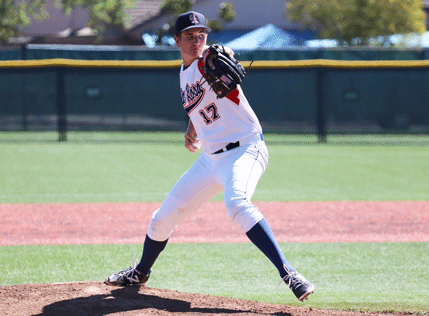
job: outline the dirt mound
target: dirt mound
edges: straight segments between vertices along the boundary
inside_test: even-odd
[[[330,315],[335,316],[376,315],[385,316],[390,314],[365,314],[341,311],[322,310],[300,307],[295,307],[228,298],[197,294],[182,293],[163,289],[131,287],[121,288],[107,286],[100,282],[79,282],[75,283],[36,284],[26,285],[0,286],[0,315],[36,316],[49,315],[62,316],[77,315],[81,316],[98,315],[190,315],[194,316],[205,315],[213,316],[218,315],[279,315],[296,316],[309,315],[313,316]]]

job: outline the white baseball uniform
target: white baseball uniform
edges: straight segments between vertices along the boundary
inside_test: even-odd
[[[164,249],[172,232],[177,224],[218,193],[224,190],[224,200],[228,215],[246,234],[250,241],[269,259],[279,272],[280,276],[301,302],[314,292],[314,286],[293,268],[283,254],[268,224],[261,213],[251,201],[256,186],[268,163],[268,151],[265,145],[260,124],[239,86],[220,100],[203,79],[203,63],[201,58],[195,60],[186,68],[182,65],[180,73],[180,87],[183,106],[191,120],[187,130],[185,147],[193,152],[195,148],[190,146],[191,138],[194,134],[194,129],[202,145],[203,151],[194,163],[180,178],[164,200],[160,208],[153,213],[144,243],[142,258],[139,264],[113,274],[106,279],[105,284],[123,286],[133,284],[145,285],[149,277],[152,267],[159,255]],[[175,22],[176,42],[181,50],[183,61],[188,62],[202,49],[207,48],[205,32],[209,32],[204,15],[193,10],[180,15]],[[181,32],[186,32],[184,39]]]
[[[203,204],[223,190],[225,204],[229,216],[245,233],[264,217],[250,201],[258,182],[268,163],[268,151],[263,140],[262,129],[256,116],[244,95],[240,86],[222,99],[217,99],[216,95],[202,77],[202,59],[196,59],[187,69],[182,65],[180,73],[180,83],[182,103],[194,126],[203,149],[200,155],[192,166],[182,176],[170,191],[159,209],[154,212],[147,233],[150,238],[157,241],[163,241],[169,238],[175,226],[189,214],[195,211]]]

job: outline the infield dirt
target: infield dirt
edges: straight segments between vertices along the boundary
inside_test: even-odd
[[[67,283],[0,286],[0,315],[80,315],[196,315],[282,315],[295,316],[310,315],[355,316],[363,313],[314,309],[273,304],[196,294],[182,293],[163,289],[130,287],[124,288],[109,287],[100,282]],[[364,242],[429,241],[429,218],[427,214],[429,202],[305,202],[289,203],[261,202],[255,204],[261,209],[271,226],[279,242]],[[49,244],[138,243],[142,242],[152,212],[159,207],[159,203],[99,203],[95,204],[0,204],[0,227],[1,245]],[[223,203],[208,203],[178,226],[171,238],[171,242],[249,242],[244,234],[228,220]],[[385,313],[366,313],[363,315],[394,315]]]

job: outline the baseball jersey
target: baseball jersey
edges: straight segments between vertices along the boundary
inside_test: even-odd
[[[204,151],[208,153],[213,153],[224,147],[230,143],[234,143],[251,135],[263,133],[259,121],[244,95],[240,86],[235,90],[231,92],[224,98],[218,99],[216,95],[210,88],[203,78],[203,65],[202,58],[194,60],[191,65],[185,68],[183,63],[180,72],[180,86],[182,103],[194,126]]]

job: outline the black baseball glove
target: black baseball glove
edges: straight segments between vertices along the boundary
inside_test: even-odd
[[[238,60],[228,54],[224,47],[214,44],[209,47],[203,57],[203,76],[216,94],[219,99],[224,97],[237,88],[237,85],[241,83],[246,73],[245,69]]]

